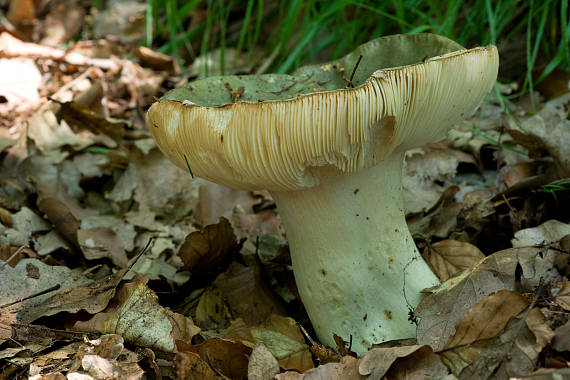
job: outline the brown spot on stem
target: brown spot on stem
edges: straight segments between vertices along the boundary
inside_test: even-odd
[[[384,310],[384,313],[387,319],[390,320],[392,319],[392,315],[391,311],[387,310]]]
[[[356,195],[359,191],[358,187],[357,189],[355,189],[353,193]]]

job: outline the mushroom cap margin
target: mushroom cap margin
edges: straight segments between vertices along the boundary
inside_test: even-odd
[[[312,93],[290,99],[257,103],[241,101],[221,107],[206,107],[169,100],[156,101],[147,112],[147,126],[161,151],[178,166],[187,170],[188,164],[195,175],[232,188],[283,191],[297,190],[318,185],[320,177],[356,171],[373,166],[391,154],[413,148],[440,139],[451,125],[471,113],[491,89],[496,79],[499,59],[496,47],[490,46],[464,50],[460,50],[410,65],[378,70],[359,87]]]

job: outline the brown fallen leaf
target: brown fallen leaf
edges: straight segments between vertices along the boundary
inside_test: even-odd
[[[543,348],[550,344],[550,343],[555,336],[555,334],[550,327],[545,317],[539,308],[534,307],[529,313],[525,321],[528,329],[533,333],[536,339],[536,343],[535,352],[541,352]]]
[[[41,25],[39,32],[44,36],[39,43],[44,46],[56,46],[67,43],[72,38],[79,33],[84,24],[85,16],[85,9],[78,4],[70,3],[56,3],[50,6],[44,22]]]
[[[78,285],[87,283],[91,281],[79,273],[62,266],[50,266],[36,259],[23,259],[14,267],[0,265],[0,307],[0,337],[0,343],[11,338],[12,333],[10,325],[17,322],[38,304],[51,296],[51,292],[44,293],[50,289],[54,290],[54,286],[59,286],[63,289]],[[15,302],[22,299],[22,302]],[[11,306],[4,306],[11,303]]]
[[[229,307],[234,318],[242,318],[248,326],[253,326],[262,323],[272,314],[285,315],[284,308],[273,293],[267,287],[263,281],[260,266],[245,266],[234,261],[228,268],[227,271],[219,275],[214,282],[215,286],[220,289]]]
[[[362,354],[360,358],[359,369],[359,374],[369,376],[376,379],[381,379],[392,365],[398,358],[405,357],[426,346],[418,345],[411,345],[413,346],[408,346],[384,348],[374,348]]]
[[[564,223],[553,219],[547,221],[536,227],[526,229],[517,231],[514,235],[514,237],[511,241],[513,247],[520,247],[550,244],[562,240],[566,235],[570,234],[570,224]]]
[[[277,360],[263,343],[258,343],[254,348],[248,362],[248,375],[247,373],[248,380],[272,380],[279,372],[279,364]]]
[[[301,373],[290,371],[279,374],[275,376],[275,380],[322,380],[326,379],[329,380],[363,380],[368,379],[371,377],[360,375],[358,367],[360,360],[350,356],[344,356],[339,363],[330,363],[322,365],[316,368],[311,369],[301,374]]]
[[[314,367],[310,351],[298,326],[292,318],[275,315],[270,315],[263,324],[257,326],[251,327],[245,324],[241,318],[233,321],[229,328],[226,331],[225,338],[241,342],[253,348],[257,343],[262,342],[270,351],[277,360],[282,368],[287,369],[292,369],[300,371],[304,371]]]
[[[94,227],[96,228],[82,229],[77,230],[77,236],[78,242],[84,254],[86,259],[90,260],[102,258],[109,258],[113,263],[121,268],[125,268],[128,264],[128,260],[123,242],[119,238],[115,232],[109,228],[103,227]]]
[[[497,336],[502,332],[509,321],[512,317],[522,312],[528,305],[528,300],[516,292],[507,290],[500,290],[497,293],[487,297],[480,301],[457,321],[455,328],[455,334],[448,340],[442,350],[444,350],[460,346],[465,346],[478,341],[492,338]]]
[[[70,365],[72,369],[71,373],[75,373],[79,375],[89,375],[96,379],[116,378],[134,380],[142,378],[144,373],[137,363],[138,361],[138,355],[131,351],[124,348],[124,339],[120,335],[112,334],[108,334],[92,340],[85,340],[83,344],[78,348],[74,364]]]
[[[177,379],[198,380],[219,380],[219,378],[212,368],[203,360],[202,360],[198,354],[191,352],[177,352],[174,362],[176,369]]]
[[[568,93],[564,96],[553,100],[544,105],[539,113],[526,118],[515,125],[515,123],[511,122],[509,133],[515,140],[519,144],[523,146],[529,150],[529,157],[534,158],[548,156],[553,158],[559,177],[564,178],[570,176],[570,146],[566,143],[570,138],[570,121],[556,117],[548,120],[548,103],[559,102],[561,98],[568,97]]]
[[[21,323],[30,323],[39,318],[45,316],[50,316],[63,311],[74,313],[84,310],[91,314],[95,314],[105,309],[111,299],[115,294],[116,288],[127,270],[123,269],[113,274],[87,284],[84,284],[62,290],[48,298],[28,309],[20,317]]]
[[[548,278],[548,272],[552,269],[557,252],[547,249],[528,247],[526,248],[516,248],[499,251],[487,257],[474,267],[465,271],[443,283],[422,300],[414,312],[420,319],[417,330],[418,344],[428,344],[435,350],[442,349],[446,342],[455,332],[456,321],[482,299],[503,289],[514,290],[517,282],[515,275],[517,267],[522,268],[522,274],[520,278],[520,285],[523,291],[531,292],[540,284],[540,278]]]
[[[191,345],[178,341],[177,346],[178,352],[191,352],[199,355],[200,358],[212,368],[215,372],[233,380],[247,380],[248,368],[248,360],[253,350],[240,342],[235,342],[230,340],[218,338],[211,338],[198,345]]]
[[[557,351],[562,352],[566,351],[570,351],[570,320],[564,324],[564,325],[560,326],[554,330],[554,336],[552,342],[552,347]]]
[[[152,49],[142,46],[140,46],[135,49],[135,56],[140,59],[141,63],[145,65],[149,66],[155,70],[162,70],[167,71],[172,74],[178,75],[180,73],[180,69],[176,60],[171,57],[171,56],[154,51]]]
[[[224,301],[222,292],[218,289],[207,288],[200,297],[196,310],[196,324],[203,329],[213,329],[217,330],[228,326],[231,319],[231,315],[227,306]]]
[[[431,268],[441,281],[445,281],[457,273],[463,270],[472,267],[486,256],[475,246],[470,243],[447,239],[431,244],[427,245],[422,253],[422,257],[427,261]]]
[[[296,369],[302,371],[313,368],[313,364],[310,351],[298,326],[292,318],[275,315],[270,315],[262,325],[251,328],[251,333],[254,339],[258,342],[263,342],[277,359],[281,367],[287,369]]]
[[[385,378],[392,380],[413,380],[436,379],[442,379],[447,378],[449,371],[447,367],[442,362],[438,354],[434,353],[429,346],[424,346],[408,356],[396,359],[390,368],[386,373]],[[449,378],[449,380],[453,380],[453,378]]]
[[[525,309],[518,315],[513,317],[505,324],[502,332],[496,337],[485,339],[473,339],[477,329],[488,336],[491,330],[497,331],[505,318],[496,316],[492,312],[500,312],[506,308],[499,306],[493,310],[489,309],[489,319],[492,319],[494,328],[489,329],[484,326],[458,326],[458,330],[466,331],[468,338],[465,342],[473,342],[450,347],[440,353],[443,362],[450,368],[454,375],[462,379],[474,379],[490,378],[502,380],[524,377],[528,375],[535,369],[539,354],[537,350],[537,340],[535,336],[528,328],[524,320],[529,314],[529,310]],[[514,312],[514,308],[506,307],[508,313]],[[511,299],[508,303],[519,303]],[[459,342],[462,340],[458,337],[454,339]],[[467,318],[461,322],[468,323]],[[529,301],[521,300],[521,304]],[[482,307],[476,307],[482,312]],[[521,297],[519,294],[514,297]]]
[[[90,320],[75,322],[74,330],[107,333],[116,333],[121,335],[130,343],[141,346],[171,352],[175,349],[175,340],[188,341],[201,330],[189,318],[165,308],[158,303],[158,296],[146,286],[147,278],[135,278],[134,280],[124,284],[117,290],[114,300],[106,310],[95,315]]]
[[[66,240],[75,246],[80,247],[77,239],[77,232],[80,226],[80,222],[77,219],[65,204],[59,200],[52,198],[41,198],[38,202],[38,207],[47,217],[49,221],[53,224],[55,228]]]
[[[210,225],[200,231],[196,231],[189,234],[180,248],[178,254],[184,264],[183,269],[189,270],[201,276],[205,273],[213,271],[217,265],[228,259],[230,255],[236,251],[238,244],[232,228],[228,220],[221,217],[219,223]]]

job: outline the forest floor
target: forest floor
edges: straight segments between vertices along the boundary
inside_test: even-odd
[[[5,31],[0,36],[0,378],[68,379],[147,378],[247,379],[423,379],[427,377],[453,379],[512,378],[553,379],[559,375],[570,377],[570,223],[570,97],[567,74],[558,72],[542,84],[541,91],[510,102],[506,97],[517,89],[517,84],[500,84],[498,93],[491,93],[475,114],[452,129],[445,140],[407,152],[403,185],[407,220],[421,254],[444,284],[431,290],[414,313],[418,323],[416,339],[382,344],[357,357],[341,339],[336,347],[320,346],[299,298],[291,268],[286,236],[271,196],[265,191],[249,192],[232,190],[194,177],[170,163],[157,148],[144,124],[145,110],[168,89],[183,85],[199,66],[187,67],[183,76],[177,63],[168,56],[125,42],[127,36],[71,42],[58,33],[56,14],[39,38],[26,42]],[[66,50],[55,47],[68,42]]]

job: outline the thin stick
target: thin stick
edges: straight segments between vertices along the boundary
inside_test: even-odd
[[[4,268],[8,263],[20,253],[23,249],[28,248],[30,248],[26,245],[24,245],[20,247],[1,265],[0,266],[0,270]]]
[[[21,298],[17,300],[0,306],[0,309],[25,301],[29,299],[34,298],[59,289],[62,286],[58,284],[49,288],[25,297]]]
[[[363,57],[364,56],[360,55],[357,61],[357,62],[354,67],[350,77],[349,80],[353,88],[352,81],[353,79],[356,71]]]

